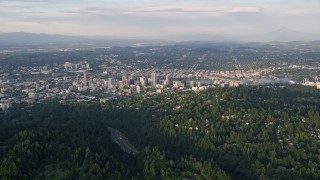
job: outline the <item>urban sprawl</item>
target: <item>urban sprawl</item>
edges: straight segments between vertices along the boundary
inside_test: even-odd
[[[167,90],[183,91],[201,91],[209,88],[222,87],[236,87],[240,84],[260,84],[265,82],[255,78],[261,78],[261,75],[274,70],[271,68],[247,71],[245,72],[240,70],[232,71],[219,71],[183,69],[132,69],[129,65],[127,68],[114,66],[109,66],[102,64],[93,69],[87,61],[82,61],[78,63],[66,62],[55,67],[47,68],[49,67],[25,67],[17,69],[17,74],[28,74],[24,77],[20,76],[16,79],[10,79],[9,73],[1,74],[0,87],[0,108],[4,110],[8,109],[14,103],[31,103],[57,99],[61,102],[105,102],[112,99],[136,95],[141,95],[148,96],[161,93]],[[310,86],[316,86],[320,88],[317,77],[310,79],[305,79],[302,84]],[[295,83],[292,80],[287,83]]]

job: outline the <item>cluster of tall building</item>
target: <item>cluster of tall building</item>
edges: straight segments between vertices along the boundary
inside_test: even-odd
[[[231,87],[235,87],[239,86],[239,82],[235,81],[224,81],[218,80],[202,85],[201,81],[195,80],[197,81],[191,80],[174,80],[172,81],[169,74],[165,75],[164,79],[158,79],[157,72],[152,72],[148,78],[144,76],[138,76],[125,74],[120,77],[115,77],[114,79],[110,77],[107,79],[95,79],[95,81],[92,81],[93,79],[88,80],[87,74],[87,70],[83,70],[83,83],[80,83],[80,90],[93,89],[101,87],[104,89],[108,89],[112,91],[117,91],[125,94],[140,93],[144,92],[149,91],[160,93],[166,88],[172,88],[182,90],[189,88],[191,90],[198,91],[205,90],[210,83],[213,86],[226,87],[226,86]]]
[[[154,88],[156,88],[158,83],[158,80],[157,75],[154,71],[152,74],[151,72],[150,78],[147,78],[144,76],[139,77],[139,79],[135,79],[131,76],[129,76],[123,75],[121,81],[119,81],[119,85],[128,86],[129,86],[133,84],[143,86],[148,86],[148,85]],[[169,75],[166,75],[166,80],[165,78],[164,84],[169,85],[170,83]]]
[[[152,72],[149,78],[142,76],[139,77],[130,75],[122,75],[121,78],[114,78],[110,77],[106,80],[102,80],[96,85],[100,87],[102,86],[108,89],[114,90],[116,89],[121,90],[125,92],[128,91],[127,93],[140,93],[145,90],[146,86],[147,87],[154,89],[162,89],[165,87],[169,86],[171,82],[170,77],[167,73],[164,80],[160,82],[157,76],[157,73],[153,72]],[[82,87],[91,86],[92,86],[92,79],[88,79],[88,72],[87,70],[83,70],[83,72]]]
[[[86,61],[79,63],[75,63],[65,62],[64,66],[65,70],[73,70],[86,69],[90,69],[90,65],[91,64],[87,63],[87,61]]]
[[[158,88],[159,86],[164,87],[170,85],[171,81],[169,75],[167,74],[164,81],[163,80],[163,84],[160,85],[158,80],[157,73],[153,72],[150,74],[150,78],[146,78],[145,76],[138,77],[129,75],[122,75],[122,77],[121,78],[117,80],[110,77],[106,80],[104,80],[104,86],[105,86],[109,89],[118,88],[122,89],[125,87],[129,87],[133,85],[134,85],[137,92],[140,93],[142,89],[146,86],[148,86],[154,88]],[[89,80],[88,76],[88,72],[86,69],[82,70],[83,74],[82,83],[85,86],[89,85],[91,81]]]
[[[317,76],[315,76],[311,78],[304,78],[303,83],[301,83],[305,86],[316,86],[318,90],[319,88],[320,90],[320,86],[319,77]]]

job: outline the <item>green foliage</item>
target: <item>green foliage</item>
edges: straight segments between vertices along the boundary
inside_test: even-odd
[[[319,164],[320,160],[319,151],[320,95],[316,90],[299,86],[289,86],[287,87],[245,87],[217,89],[212,89],[197,93],[191,92],[185,93],[167,92],[160,95],[144,97],[140,96],[104,104],[71,104],[65,105],[55,102],[48,102],[31,106],[17,105],[8,112],[1,114],[0,131],[0,179],[159,179],[309,179],[319,179]],[[122,132],[139,151],[137,155],[127,154],[113,141],[107,127],[112,127]]]

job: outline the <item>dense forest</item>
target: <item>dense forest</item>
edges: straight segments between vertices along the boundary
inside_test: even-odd
[[[6,112],[0,111],[0,179],[7,179],[320,179],[320,93],[314,88],[293,85],[291,86],[266,86],[256,87],[245,86],[234,88],[217,88],[199,92],[190,92],[180,93],[173,91],[169,91],[162,94],[150,96],[138,96],[120,100],[115,100],[102,104],[96,103],[65,104],[55,101],[38,104],[16,104]],[[127,137],[130,144],[137,149],[139,153],[131,154],[126,152],[114,141],[109,130],[111,128]]]

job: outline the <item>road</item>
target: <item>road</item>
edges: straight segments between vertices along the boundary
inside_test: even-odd
[[[130,143],[128,140],[122,133],[115,129],[110,127],[108,127],[108,129],[111,134],[112,140],[117,144],[119,145],[122,150],[129,154],[137,154],[139,153],[137,149],[132,145]]]

